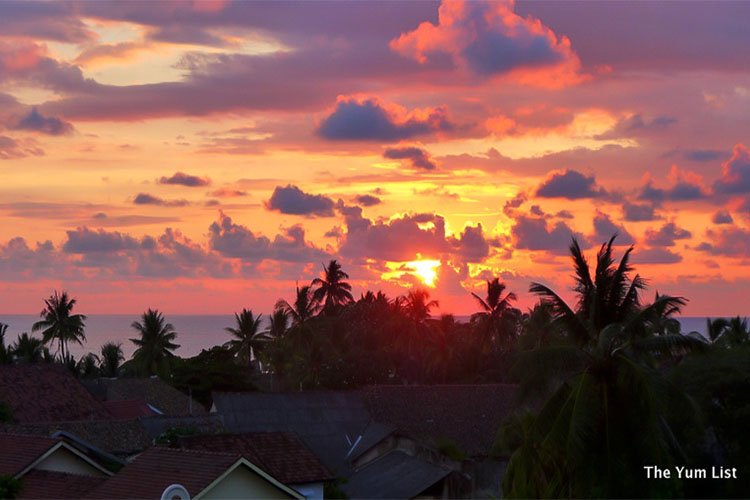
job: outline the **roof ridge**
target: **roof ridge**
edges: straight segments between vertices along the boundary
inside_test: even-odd
[[[165,446],[154,446],[144,451],[145,454],[152,450],[166,450],[170,452],[178,453],[193,454],[216,455],[220,456],[229,457],[243,458],[243,455],[240,453],[234,453],[213,451],[198,449],[180,448],[176,448]]]

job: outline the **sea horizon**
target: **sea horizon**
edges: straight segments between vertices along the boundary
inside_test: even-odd
[[[231,336],[224,328],[235,326],[234,314],[165,314],[166,321],[173,325],[177,333],[176,343],[181,346],[174,353],[183,357],[192,357],[204,350],[231,340]],[[130,324],[141,319],[139,314],[92,314],[87,316],[85,333],[86,341],[81,345],[74,343],[69,344],[70,353],[77,358],[90,352],[97,354],[105,342],[121,342],[124,355],[129,359],[136,347],[129,339],[139,336]],[[40,319],[38,314],[0,314],[0,322],[8,325],[5,341],[6,345],[13,343],[24,332],[31,333],[32,324]],[[678,316],[683,332],[687,333],[695,331],[706,337],[706,318],[714,319],[727,316],[713,315],[711,316]],[[262,312],[261,328],[267,328],[269,315]],[[471,315],[454,315],[458,322],[467,322]],[[53,353],[56,347],[51,345]],[[739,314],[743,317],[748,315]]]

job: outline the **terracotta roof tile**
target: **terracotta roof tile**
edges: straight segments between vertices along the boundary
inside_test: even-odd
[[[25,435],[5,434],[0,434],[0,475],[15,475],[19,473],[42,455],[58,442],[58,440],[46,437]]]
[[[79,381],[63,367],[46,364],[0,366],[0,402],[4,402],[10,407],[14,421],[18,423],[108,419],[111,417],[104,407],[83,387]]]
[[[81,498],[87,493],[106,481],[107,477],[96,477],[41,470],[33,470],[22,477],[22,489],[16,498],[41,499],[74,499]]]
[[[170,448],[154,447],[141,454],[131,463],[127,465],[115,475],[87,494],[86,498],[118,499],[125,498],[159,498],[167,486],[177,483],[185,487],[192,497],[204,489],[240,458],[238,454],[217,453]]]
[[[180,443],[184,448],[236,453],[240,454],[279,481],[286,484],[299,484],[324,481],[334,479],[332,475],[309,448],[305,445],[295,433],[285,432],[263,432],[260,433],[207,435],[199,436],[185,436],[180,439]]]

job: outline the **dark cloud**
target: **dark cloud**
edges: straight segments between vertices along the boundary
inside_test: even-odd
[[[717,255],[742,258],[746,258],[750,257],[750,231],[739,227],[733,226],[719,230],[709,229],[706,232],[705,241],[699,244],[696,249],[713,255]]]
[[[15,130],[27,130],[55,136],[72,134],[75,128],[69,123],[55,117],[44,117],[36,108],[32,108],[29,114],[20,119],[12,128]]]
[[[189,202],[186,200],[166,200],[162,198],[146,193],[140,193],[133,199],[133,203],[137,205],[153,205],[169,207],[180,207],[189,205]]]
[[[431,158],[428,152],[421,148],[410,146],[412,147],[400,147],[388,148],[383,152],[383,157],[389,159],[405,159],[409,160],[413,168],[428,170],[433,170],[437,167],[435,163]]]
[[[716,150],[706,150],[702,149],[700,150],[689,150],[684,152],[684,157],[688,160],[696,162],[703,162],[716,161],[724,157],[726,153],[724,151]]]
[[[543,218],[532,217],[524,215],[518,215],[511,230],[513,248],[537,251],[547,251],[558,254],[563,254],[567,253],[573,237],[577,237],[582,244],[586,239],[579,233],[574,232],[568,225],[561,221],[551,225]]]
[[[683,259],[682,255],[665,248],[649,248],[645,249],[639,249],[632,253],[632,262],[636,264],[673,264],[681,262]]]
[[[275,210],[285,214],[327,217],[334,216],[334,203],[332,199],[322,195],[314,195],[303,192],[299,187],[290,184],[285,187],[277,186],[265,206],[270,210]]]
[[[446,109],[442,108],[435,108],[422,113],[408,113],[402,108],[386,104],[375,98],[360,100],[352,98],[340,98],[333,113],[322,121],[317,131],[320,136],[329,140],[354,141],[378,141],[389,142],[408,139],[415,137],[453,129],[453,125],[448,121]]]
[[[640,114],[634,114],[619,121],[608,131],[595,137],[602,140],[626,137],[634,137],[646,135],[654,132],[661,131],[667,128],[677,122],[676,118],[668,116],[658,116],[651,118],[645,118]]]
[[[238,258],[246,262],[258,262],[268,259],[289,262],[311,262],[327,258],[327,254],[304,241],[304,229],[300,226],[296,226],[286,229],[285,234],[276,236],[273,241],[262,235],[256,235],[247,227],[234,223],[231,218],[221,212],[219,221],[212,223],[209,229],[209,247],[225,257]]]
[[[603,188],[597,186],[596,181],[594,176],[587,176],[577,171],[567,169],[560,172],[554,172],[540,185],[536,191],[536,195],[540,197],[553,198],[581,199],[598,197],[606,194]]]
[[[466,226],[458,239],[454,240],[453,244],[456,249],[455,251],[461,256],[464,262],[480,262],[486,258],[489,254],[489,244],[484,235],[481,223],[476,226]]]
[[[712,220],[713,223],[719,225],[727,224],[731,224],[734,222],[732,217],[730,213],[724,210],[720,210],[713,215]]]
[[[592,244],[595,245],[608,240],[617,233],[616,243],[622,245],[631,245],[635,243],[634,239],[624,226],[615,224],[607,214],[597,211],[593,220],[594,232],[591,238]]]
[[[624,202],[622,209],[624,220],[631,222],[650,221],[656,220],[655,207],[651,204],[637,204],[628,202]]]
[[[118,232],[107,232],[101,229],[97,231],[92,230],[86,227],[82,227],[75,230],[67,231],[67,239],[62,248],[67,253],[81,254],[101,252],[114,252],[124,250],[131,250],[139,247],[137,240],[125,234]]]
[[[413,58],[423,64],[448,59],[452,60],[455,65],[468,67],[473,73],[486,76],[507,73],[524,68],[537,68],[557,65],[576,58],[570,48],[570,42],[565,38],[560,39],[550,30],[533,18],[523,18],[515,15],[512,2],[470,2],[445,2],[440,6],[438,23],[423,22],[414,30],[403,34],[391,42],[392,48],[402,54]]]
[[[742,144],[738,144],[734,146],[731,158],[722,164],[722,169],[721,176],[714,184],[714,190],[719,193],[732,194],[739,194],[750,193],[750,151]]]
[[[364,195],[360,195],[355,197],[355,202],[363,206],[367,207],[377,205],[383,201],[378,197],[372,195],[366,194]]]
[[[673,221],[665,224],[658,230],[648,229],[645,234],[645,240],[648,245],[659,247],[671,247],[675,245],[676,240],[692,238],[692,234],[688,231],[678,227]]]
[[[693,173],[680,170],[674,165],[670,172],[669,177],[670,185],[666,188],[662,188],[654,187],[652,180],[648,180],[641,189],[638,195],[638,199],[649,201],[653,203],[660,203],[664,201],[693,201],[707,198],[709,195],[708,191],[702,184],[700,177]]]
[[[178,171],[170,177],[162,177],[158,180],[160,184],[175,185],[180,185],[190,187],[203,187],[211,184],[211,180],[206,177],[200,177],[184,173]]]

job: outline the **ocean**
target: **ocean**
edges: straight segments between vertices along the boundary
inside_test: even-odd
[[[235,317],[231,314],[224,315],[167,315],[166,320],[174,325],[177,334],[176,343],[180,345],[175,353],[183,357],[193,356],[210,347],[222,344],[230,340],[232,336],[223,328],[235,326]],[[88,315],[86,322],[86,341],[83,345],[73,344],[68,345],[72,355],[79,357],[89,352],[98,353],[102,344],[112,341],[121,343],[126,359],[130,357],[135,349],[134,344],[128,340],[139,335],[130,325],[135,321],[139,321],[140,317],[136,315]],[[31,332],[31,326],[40,318],[36,315],[0,315],[0,321],[9,325],[5,341],[7,345],[13,343],[22,332]],[[684,332],[696,331],[706,336],[706,317],[680,317],[680,321]],[[469,316],[457,316],[458,321],[467,321]],[[263,320],[267,321],[268,316],[263,314]]]

